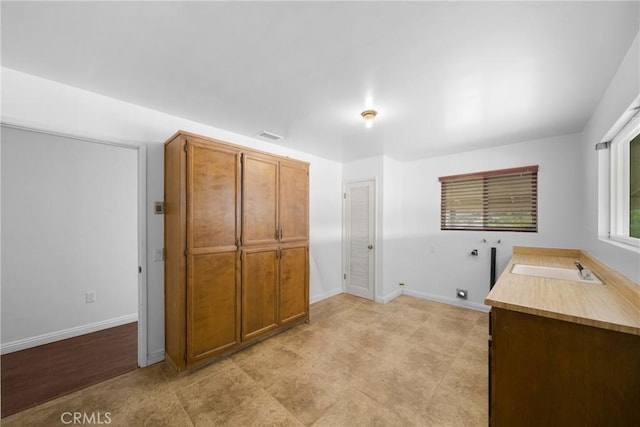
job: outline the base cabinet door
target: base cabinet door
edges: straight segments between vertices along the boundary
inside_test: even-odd
[[[195,255],[189,256],[188,267],[189,276],[187,294],[188,299],[187,320],[187,356],[189,365],[221,353],[231,348],[240,342],[239,326],[240,304],[240,292],[237,268],[239,260],[238,252],[225,252],[219,253]]]
[[[308,313],[309,308],[308,305],[308,248],[306,245],[295,247],[285,248],[281,249],[280,256],[280,284],[279,301],[280,325],[282,325],[296,321],[305,317]]]
[[[490,425],[494,427],[585,426],[640,426],[640,337],[632,334],[493,307],[491,313],[491,362]]]
[[[242,250],[242,328],[241,335],[243,341],[254,339],[269,332],[278,326],[278,252],[277,248],[254,248]]]

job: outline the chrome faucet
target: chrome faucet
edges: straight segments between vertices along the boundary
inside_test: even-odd
[[[583,267],[581,263],[575,259],[574,264],[577,268],[578,269],[579,275],[583,280],[593,280],[591,270],[588,269]]]

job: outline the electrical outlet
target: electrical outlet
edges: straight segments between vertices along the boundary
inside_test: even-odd
[[[155,202],[154,203],[154,214],[161,215],[165,213],[165,207],[164,202],[157,201]]]
[[[87,303],[92,303],[96,301],[96,291],[89,291],[85,293],[86,304]]]

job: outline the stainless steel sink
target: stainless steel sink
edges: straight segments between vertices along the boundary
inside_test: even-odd
[[[552,267],[532,265],[522,264],[514,264],[510,272],[513,274],[523,275],[539,277],[577,282],[589,284],[603,284],[603,282],[598,279],[594,273],[591,273],[590,278],[583,278],[577,268],[568,268]]]

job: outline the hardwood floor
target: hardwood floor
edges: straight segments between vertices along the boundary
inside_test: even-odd
[[[343,294],[313,304],[310,308],[311,321],[196,370],[177,374],[167,365],[162,363],[134,371],[3,419],[2,427],[63,425],[60,418],[68,411],[79,411],[95,417],[108,415],[112,425],[123,426],[185,427],[202,426],[392,426],[486,426],[488,421],[487,348],[488,314],[401,295],[385,305]]]
[[[20,351],[7,354],[1,356],[1,412],[3,418],[22,410],[106,380],[137,368],[137,358],[138,322],[128,324]]]

